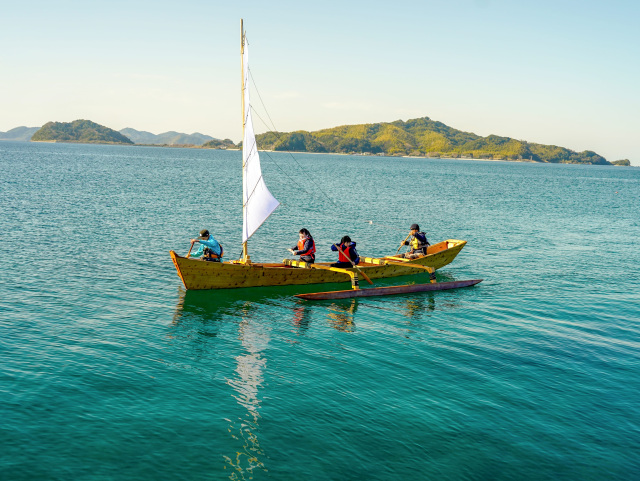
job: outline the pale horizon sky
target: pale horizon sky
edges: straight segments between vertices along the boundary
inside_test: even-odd
[[[179,3],[162,1],[56,2],[33,1],[26,3],[0,0],[0,132],[20,126],[37,127],[49,121],[91,120],[116,130],[128,127],[157,134],[171,130],[187,133],[197,132],[238,142],[241,137],[239,22],[243,17],[250,44],[250,68],[261,96],[278,131],[315,130],[349,124],[387,122],[427,116],[458,129],[485,136],[493,134],[578,150],[593,150],[611,161],[626,158],[640,167],[640,30],[640,2],[612,0],[608,2],[475,0],[375,2],[330,0],[312,5],[294,1],[243,2],[243,6],[217,1],[189,0]],[[252,102],[259,115],[267,119],[253,84]],[[258,132],[269,130],[258,118],[253,118]]]

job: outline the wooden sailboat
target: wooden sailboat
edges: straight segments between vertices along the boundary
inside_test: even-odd
[[[330,267],[329,263],[307,264],[303,262],[287,259],[280,263],[252,263],[248,252],[247,243],[251,236],[278,206],[279,202],[272,196],[263,180],[252,120],[248,84],[248,50],[245,33],[241,23],[242,88],[243,94],[243,231],[242,257],[237,260],[222,262],[213,262],[181,256],[170,250],[171,258],[186,289],[222,289],[265,286],[275,286],[351,282],[354,289],[358,289],[358,271],[364,278],[374,279],[401,276],[429,271],[435,283],[434,270],[450,264],[467,242],[463,240],[449,239],[428,247],[427,255],[410,260],[390,256],[379,258],[362,258],[357,268],[344,269]]]
[[[307,264],[302,262],[287,259],[280,263],[259,263],[245,262],[244,259],[224,262],[210,262],[180,256],[171,250],[170,254],[178,273],[186,289],[217,289],[268,286],[296,285],[347,282],[357,278],[358,272],[354,268],[347,269],[331,268],[328,263]],[[376,279],[422,273],[426,270],[419,267],[440,268],[450,263],[465,245],[466,241],[449,239],[429,247],[428,255],[405,263],[387,258],[361,258],[361,263],[357,265],[369,278]]]

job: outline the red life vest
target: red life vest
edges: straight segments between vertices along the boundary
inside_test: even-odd
[[[348,262],[353,261],[351,258],[351,245],[350,243],[347,247],[345,244],[340,244],[339,246],[341,250],[341,252],[339,249],[339,256],[338,261],[341,262]],[[344,253],[346,255],[343,255],[343,251]]]
[[[305,237],[305,239],[302,239],[298,241],[297,246],[299,251],[301,251],[304,247],[304,245],[307,239],[311,239],[311,246],[309,250],[305,252],[301,252],[297,255],[304,256],[312,256],[316,253],[315,243],[312,237]]]

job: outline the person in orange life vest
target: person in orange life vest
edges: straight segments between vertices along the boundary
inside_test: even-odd
[[[299,232],[299,240],[296,246],[289,249],[290,252],[294,255],[299,255],[301,261],[309,263],[315,263],[315,251],[316,253],[315,243],[310,233],[306,228],[302,228]]]
[[[335,244],[331,245],[331,250],[339,252],[338,262],[331,264],[331,267],[348,268],[353,266],[349,259],[356,265],[359,263],[360,259],[356,249],[356,243],[351,241],[350,236],[343,236],[343,237],[338,245]]]

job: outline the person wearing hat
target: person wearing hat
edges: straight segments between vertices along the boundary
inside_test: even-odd
[[[190,240],[192,248],[196,242],[199,243],[199,249],[191,257],[201,257],[202,260],[209,261],[220,262],[223,255],[223,251],[222,247],[213,236],[211,236],[208,230],[204,229],[200,231],[200,232],[198,237]]]
[[[423,256],[427,254],[427,249],[430,244],[427,239],[425,233],[421,232],[418,224],[412,224],[410,228],[410,233],[400,246],[407,245],[411,246],[411,250],[404,255],[405,258],[411,259]]]
[[[339,252],[338,262],[331,264],[331,267],[346,268],[353,267],[353,264],[359,264],[360,258],[356,250],[356,243],[351,241],[350,237],[345,235],[342,238],[339,244],[331,244],[331,250],[335,252]]]

